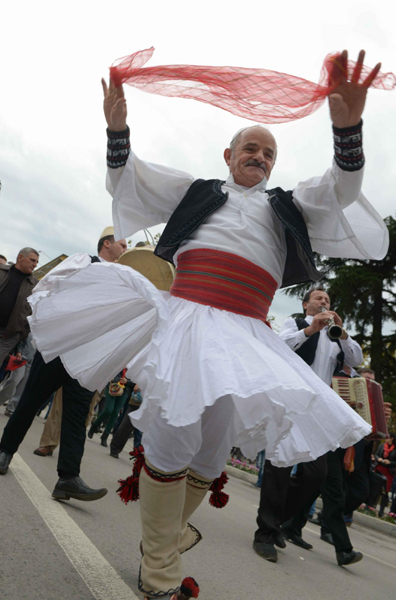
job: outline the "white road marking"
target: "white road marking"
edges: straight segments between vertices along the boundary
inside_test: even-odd
[[[74,567],[80,575],[96,600],[138,600],[138,598],[117,573],[95,546],[67,513],[60,503],[52,499],[47,489],[19,455],[15,453],[12,463],[12,471],[21,486],[64,551]]]
[[[393,569],[395,569],[396,565],[388,563],[385,561],[369,554],[366,552],[364,552],[363,555],[377,562]],[[305,527],[306,530],[320,537],[320,533],[307,527]]]

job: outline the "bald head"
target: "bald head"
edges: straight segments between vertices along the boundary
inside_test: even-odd
[[[262,126],[257,125],[251,127],[245,128],[236,133],[231,142],[230,147],[225,150],[224,155],[225,160],[234,178],[235,183],[247,187],[253,187],[262,181],[265,176],[268,181],[276,159],[277,149],[276,140],[270,131]]]

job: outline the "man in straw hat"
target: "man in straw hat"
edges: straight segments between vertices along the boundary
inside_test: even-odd
[[[17,407],[5,428],[0,443],[0,474],[6,474],[13,455],[18,449],[40,408],[51,395],[62,386],[62,411],[53,409],[53,415],[58,415],[58,430],[60,434],[60,446],[58,464],[58,473],[59,477],[52,494],[53,498],[66,500],[72,498],[85,501],[92,501],[102,498],[107,492],[106,488],[91,489],[79,476],[86,435],[86,420],[94,392],[82,387],[65,369],[59,357],[45,364],[41,353],[37,351],[34,358],[29,378]],[[114,227],[106,227],[100,237],[98,244],[98,257],[87,254],[74,255],[56,267],[58,274],[65,276],[72,270],[91,263],[115,262],[127,248],[125,239],[114,241]],[[49,426],[54,427],[54,423],[50,420]]]
[[[277,288],[321,277],[314,265],[313,250],[327,255],[379,259],[387,253],[388,234],[385,224],[361,193],[364,158],[362,148],[361,119],[368,87],[356,83],[356,72],[349,82],[345,76],[330,98],[330,112],[334,127],[335,155],[332,167],[322,176],[297,185],[293,191],[265,190],[278,153],[274,136],[261,126],[246,128],[235,136],[223,154],[230,171],[227,181],[195,179],[187,173],[142,161],[130,150],[129,131],[126,124],[126,104],[122,88],[104,84],[104,106],[108,127],[108,188],[113,196],[113,214],[116,236],[131,235],[140,229],[168,222],[155,253],[178,266],[171,293],[160,292],[144,276],[123,265],[88,265],[84,273],[80,269],[64,282],[47,282],[52,296],[38,300],[41,313],[32,315],[31,326],[37,343],[44,348],[47,361],[57,352],[68,369],[91,389],[98,389],[120,370],[122,359],[128,368],[127,376],[141,387],[145,401],[131,420],[143,433],[144,457],[136,451],[133,477],[121,483],[120,494],[125,501],[141,498],[142,554],[139,588],[146,598],[185,599],[199,595],[193,579],[182,582],[181,553],[193,547],[202,537],[188,521],[211,489],[210,503],[219,508],[227,502],[222,472],[232,446],[238,445],[250,459],[265,447],[268,460],[280,467],[316,460],[330,449],[351,445],[370,431],[368,425],[303,362],[266,324],[267,313]],[[65,314],[65,298],[72,297],[75,303],[89,293],[94,297],[95,319],[89,321],[82,313]],[[79,325],[60,348],[53,348],[47,324],[62,330],[77,318]],[[110,357],[104,344],[105,340],[114,349]],[[364,53],[360,53],[357,70],[361,71]]]

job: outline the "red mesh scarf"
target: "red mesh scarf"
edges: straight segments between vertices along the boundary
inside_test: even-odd
[[[166,96],[193,99],[219,107],[241,117],[264,123],[282,123],[308,116],[319,108],[327,97],[338,86],[340,70],[351,75],[357,62],[351,60],[345,65],[341,64],[339,53],[329,54],[324,61],[318,84],[284,73],[263,69],[253,69],[238,67],[218,67],[187,65],[167,65],[151,67],[143,67],[155,52],[153,47],[117,60],[110,69],[110,76],[116,86],[126,83],[150,93]],[[390,90],[396,88],[396,76],[391,73],[378,73],[374,81],[365,81],[372,70],[364,65],[358,81],[379,89]]]

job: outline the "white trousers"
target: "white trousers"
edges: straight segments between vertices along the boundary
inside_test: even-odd
[[[216,479],[223,471],[236,437],[234,423],[234,403],[229,395],[218,399],[213,406],[207,407],[198,422],[182,427],[169,426],[159,415],[149,431],[144,433],[142,441],[147,459],[156,468],[165,472],[173,472],[181,470],[188,466],[196,473],[208,479]]]

